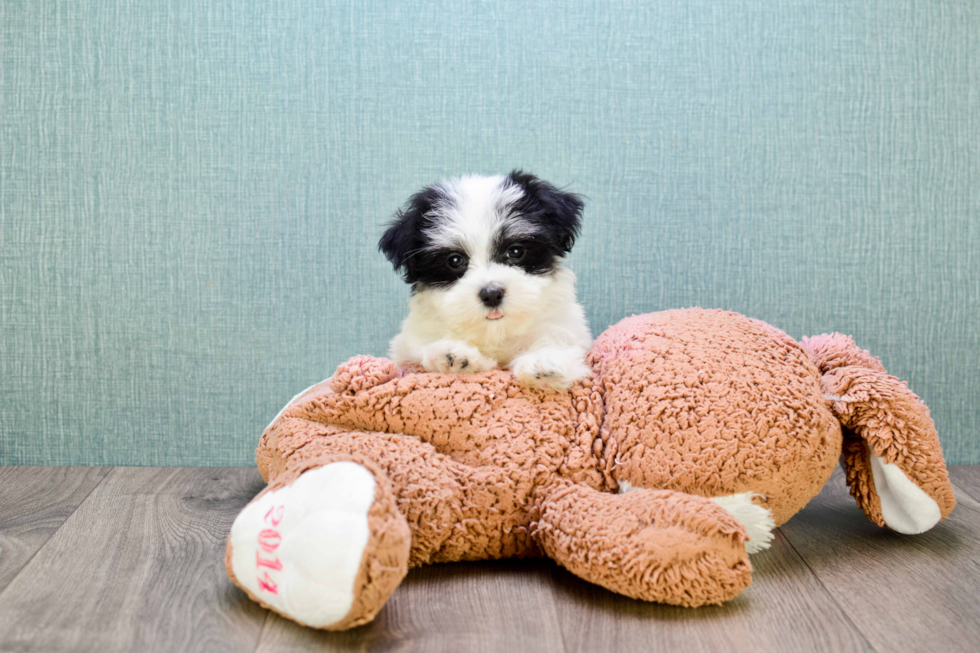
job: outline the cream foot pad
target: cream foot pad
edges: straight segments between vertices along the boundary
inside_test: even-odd
[[[236,580],[254,596],[274,609],[312,627],[324,627],[339,621],[347,615],[354,601],[355,583],[369,535],[368,513],[375,498],[375,479],[367,469],[353,462],[336,462],[306,472],[289,485],[268,493],[245,508],[236,519],[231,530],[230,541],[232,549],[231,564]]]

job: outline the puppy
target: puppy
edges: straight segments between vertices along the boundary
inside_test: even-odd
[[[446,181],[419,191],[397,213],[380,241],[379,248],[412,288],[409,314],[390,345],[389,356],[397,362],[419,363],[428,371],[463,373],[479,372],[507,365],[521,382],[541,389],[565,389],[592,372],[583,359],[593,340],[582,308],[576,301],[574,274],[563,265],[579,231],[583,204],[580,198],[520,170],[505,176],[470,176]]]

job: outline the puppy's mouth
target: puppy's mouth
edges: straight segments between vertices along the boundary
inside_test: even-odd
[[[497,320],[503,318],[504,316],[502,312],[498,310],[493,310],[486,315],[486,319],[491,320]]]

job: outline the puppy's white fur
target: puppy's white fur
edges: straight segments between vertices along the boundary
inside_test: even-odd
[[[565,389],[592,372],[583,359],[591,345],[591,335],[582,307],[576,302],[574,273],[565,267],[563,256],[556,259],[550,272],[538,275],[494,260],[494,240],[505,226],[510,235],[535,229],[510,209],[523,195],[520,187],[505,183],[505,177],[470,177],[445,182],[438,187],[450,200],[437,208],[437,221],[429,236],[440,246],[458,248],[468,256],[468,266],[464,275],[447,287],[417,287],[414,293],[400,333],[391,341],[389,354],[395,361],[419,363],[429,371],[464,373],[484,371],[499,366],[509,366],[519,381],[537,388]],[[479,292],[489,284],[497,284],[505,290],[499,319],[487,319],[495,313],[481,302]]]

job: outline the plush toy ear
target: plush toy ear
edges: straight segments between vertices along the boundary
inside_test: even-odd
[[[396,271],[402,271],[407,282],[415,283],[411,262],[413,255],[420,251],[425,245],[424,229],[431,224],[430,212],[442,196],[437,187],[427,187],[412,196],[404,206],[398,210],[379,241],[379,249],[393,265]]]
[[[551,184],[521,170],[515,170],[508,175],[508,179],[523,190],[523,196],[514,206],[527,220],[544,228],[544,231],[553,235],[556,248],[565,253],[569,253],[579,232],[584,203],[579,195],[560,190]]]
[[[888,374],[878,360],[856,346],[850,337],[836,334],[803,338],[802,344],[822,374],[822,388],[844,429],[844,445],[841,459],[852,494],[869,519],[878,524],[906,534],[924,533],[948,515],[955,505],[954,493],[950,484],[937,432],[927,408],[905,383]]]

